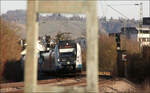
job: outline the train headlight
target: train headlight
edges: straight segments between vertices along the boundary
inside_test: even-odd
[[[58,59],[58,63],[60,60],[61,59]]]
[[[69,60],[67,63],[68,64],[70,64]]]

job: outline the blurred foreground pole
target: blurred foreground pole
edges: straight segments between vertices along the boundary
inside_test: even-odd
[[[128,78],[127,68],[128,64],[129,63],[125,62],[124,63],[125,69],[124,67],[125,71],[125,77]]]
[[[96,1],[94,2],[88,2],[91,3],[92,6],[89,6],[87,10],[90,10],[88,11],[87,12],[87,31],[86,33],[87,37],[86,35],[87,39],[87,60],[86,58],[87,62],[87,92],[96,92],[98,93],[98,82],[99,84],[98,77],[98,24],[97,9],[97,5],[96,7],[97,2]]]
[[[37,17],[38,5],[38,0],[28,0],[27,15],[27,51],[25,65],[25,73],[24,78],[25,76],[25,82],[24,80],[25,87],[24,92],[26,93],[30,93],[35,91],[35,87],[37,83],[37,54],[38,52],[36,47],[38,39],[38,24],[37,20],[38,16]]]

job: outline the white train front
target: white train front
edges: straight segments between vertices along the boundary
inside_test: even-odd
[[[53,72],[61,71],[66,72],[81,72],[82,68],[82,55],[81,48],[79,44],[80,43],[76,43],[73,41],[59,41],[56,45],[54,49],[50,51],[49,60],[49,68],[50,68],[49,70]],[[45,68],[47,67],[42,67]]]

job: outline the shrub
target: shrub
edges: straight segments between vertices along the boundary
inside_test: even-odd
[[[10,61],[6,63],[5,66],[3,76],[5,79],[6,80],[9,82],[17,82],[23,80],[23,71],[21,67],[21,63],[18,61],[19,62],[15,61]]]
[[[150,72],[149,67],[150,69],[150,47],[143,47],[143,48],[142,52],[135,54],[130,54],[128,57],[128,72],[129,78],[137,82],[143,82],[145,79],[149,79],[150,81]]]
[[[6,23],[0,16],[0,31],[1,29],[0,34],[0,63],[1,61],[0,66],[0,76],[2,76],[2,73],[4,69],[5,63],[8,61],[15,60],[19,60],[20,58],[21,47],[18,42],[19,38],[15,33],[16,30],[13,29],[13,27],[11,27],[10,23]],[[2,80],[2,77],[1,78]]]
[[[138,42],[134,40],[126,39],[125,37],[121,36],[121,49],[126,50],[127,50],[127,54],[135,54],[140,53],[139,43]]]
[[[116,61],[117,57],[116,59],[117,55],[116,48],[116,44],[114,38],[110,37],[106,36],[108,35],[102,34],[99,36],[99,48],[98,46],[99,50],[99,71],[109,71],[115,74],[116,72]],[[83,70],[86,70],[86,48],[83,52],[82,50],[82,58],[83,66]]]
[[[117,58],[116,45],[115,39],[112,37],[108,37],[107,35],[103,34],[104,35],[100,35],[99,40],[99,71],[109,71],[115,73],[116,73],[116,60]]]

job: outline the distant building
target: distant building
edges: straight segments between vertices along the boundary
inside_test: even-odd
[[[141,46],[146,45],[150,46],[150,28],[137,28],[139,32],[138,35],[137,41],[140,42]]]
[[[150,46],[150,28],[144,28],[146,27],[141,28],[131,27],[126,27],[121,29],[121,34],[126,36],[126,38],[138,41],[139,42],[141,47],[144,46]]]

